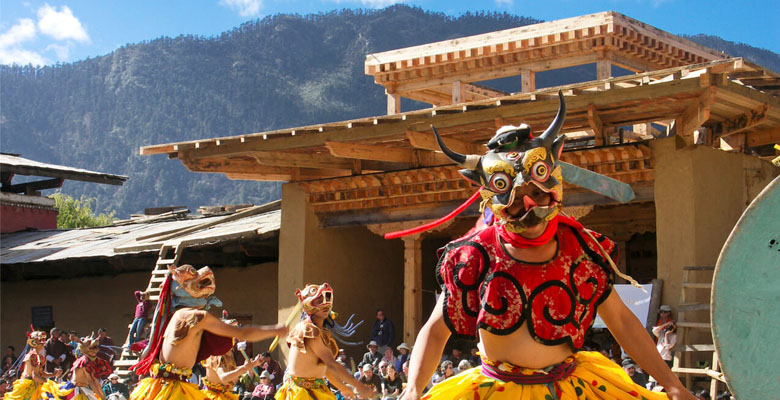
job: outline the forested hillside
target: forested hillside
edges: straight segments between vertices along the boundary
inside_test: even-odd
[[[77,198],[82,194],[98,197],[97,211],[116,210],[119,218],[152,206],[187,205],[192,211],[200,205],[260,203],[280,197],[279,184],[229,180],[220,175],[190,173],[180,163],[161,156],[138,156],[139,146],[239,134],[382,114],[386,103],[383,89],[362,72],[365,55],[371,53],[535,23],[534,19],[503,14],[473,14],[455,18],[406,6],[394,6],[378,11],[344,11],[313,15],[278,15],[251,22],[216,37],[183,36],[127,45],[106,56],[42,68],[0,66],[0,149],[35,160],[130,176],[124,187],[66,182],[64,192]],[[773,53],[703,35],[689,38],[736,56],[759,57],[757,63],[780,71],[780,57]],[[563,74],[547,73],[537,76],[537,86],[595,78],[595,71],[581,68]],[[520,82],[498,82],[510,91],[516,91]]]

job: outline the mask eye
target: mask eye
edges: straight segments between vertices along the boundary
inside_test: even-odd
[[[510,187],[511,180],[509,176],[505,173],[498,172],[491,176],[489,184],[492,191],[499,193],[504,193],[508,191]]]
[[[546,162],[538,161],[532,166],[531,170],[531,174],[534,180],[541,182],[546,181],[549,177],[550,173],[550,169]]]

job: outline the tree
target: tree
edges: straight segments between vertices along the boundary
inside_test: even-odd
[[[57,219],[57,228],[62,229],[95,227],[106,226],[112,224],[114,219],[115,211],[111,211],[108,215],[103,213],[94,216],[92,209],[92,205],[96,202],[96,198],[88,198],[83,195],[77,200],[70,196],[57,192],[48,197],[55,199],[56,205],[59,212]]]

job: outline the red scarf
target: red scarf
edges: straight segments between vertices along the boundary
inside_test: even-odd
[[[550,221],[548,223],[543,233],[539,236],[535,238],[526,238],[520,234],[507,231],[505,225],[497,225],[496,228],[499,235],[505,242],[507,242],[516,248],[527,248],[540,246],[550,241],[557,231],[558,225],[560,223],[579,230],[584,228],[582,224],[570,217],[558,214]]]

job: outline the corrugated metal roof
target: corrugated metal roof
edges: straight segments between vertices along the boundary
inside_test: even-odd
[[[151,223],[83,229],[19,232],[2,235],[0,242],[0,264],[32,263],[75,258],[107,257],[146,252],[157,252],[163,242],[154,237],[142,240],[137,239],[154,235],[158,237],[168,233],[196,227],[207,222],[217,222],[226,216],[215,216]],[[171,244],[185,241],[190,245],[206,244],[251,237],[261,237],[279,230],[281,221],[281,210],[275,210],[220,223],[164,241]]]

